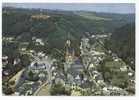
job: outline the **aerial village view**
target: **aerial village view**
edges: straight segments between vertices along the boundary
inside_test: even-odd
[[[113,4],[80,4],[68,3],[70,4],[62,3],[55,3],[51,4],[47,3],[42,4],[40,3],[30,3],[26,4],[22,3],[3,3],[2,6],[2,94],[5,96],[9,95],[12,96],[134,96],[135,94],[135,4],[119,4],[121,3]]]

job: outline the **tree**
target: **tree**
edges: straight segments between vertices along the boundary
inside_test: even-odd
[[[64,86],[63,85],[59,83],[60,84],[53,84],[51,88],[51,92],[50,90],[51,95],[70,95],[70,91],[66,91]]]
[[[39,79],[38,75],[33,73],[34,72],[30,71],[29,70],[27,79],[31,81],[38,81]]]
[[[32,79],[33,79],[34,73],[31,71],[29,71],[28,76]]]
[[[15,91],[7,84],[8,85],[3,85],[2,89],[4,94],[9,95],[13,94]]]
[[[21,61],[21,65],[24,67],[27,67],[30,63],[30,57],[27,55],[21,55],[20,57]]]

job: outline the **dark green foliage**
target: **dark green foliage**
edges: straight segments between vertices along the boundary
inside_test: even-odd
[[[14,89],[13,89],[7,84],[3,84],[2,86],[2,90],[5,95],[10,95],[14,93],[15,92]]]
[[[10,95],[15,92],[9,87],[7,87],[3,89],[3,91],[6,95]]]
[[[113,61],[111,57],[112,56],[110,56],[106,57],[103,61],[100,62],[100,66],[96,69],[99,69],[97,70],[101,72],[105,82],[114,86],[117,86],[121,88],[127,88],[128,86],[128,80],[129,78],[127,74],[128,74],[127,71],[122,71],[119,69],[123,66],[125,66],[123,61]]]
[[[29,71],[27,76],[27,80],[34,81],[38,81],[39,79],[38,75],[34,73],[31,71]]]
[[[25,67],[27,67],[30,63],[30,57],[27,55],[21,55],[20,57],[21,61],[21,65]]]
[[[123,14],[109,14],[101,13],[103,14],[92,12],[87,12],[89,13],[93,16],[91,17],[98,16],[95,18],[101,17],[105,19],[105,18],[109,18],[112,20],[93,20],[85,18],[82,17],[78,15],[78,12],[72,12],[60,11],[44,10],[42,13],[42,14],[51,16],[50,17],[50,18],[43,20],[45,19],[32,19],[31,16],[34,15],[39,15],[41,11],[37,10],[20,9],[8,8],[3,8],[3,20],[2,24],[3,28],[2,32],[3,36],[13,36],[18,37],[16,36],[21,36],[19,40],[20,41],[27,41],[31,40],[31,37],[34,36],[41,38],[47,39],[49,44],[52,44],[48,47],[51,49],[47,51],[49,51],[53,49],[54,48],[61,50],[64,48],[64,44],[67,38],[68,34],[70,34],[70,38],[73,42],[75,48],[75,52],[79,55],[79,48],[76,48],[79,46],[80,38],[86,35],[85,32],[90,32],[90,34],[105,32],[111,32],[116,28],[121,26],[129,22],[133,21],[134,17],[134,15]]]
[[[52,85],[50,93],[52,94],[50,95],[70,95],[71,94],[70,91],[66,91],[64,86],[61,85],[63,84],[56,84]]]
[[[105,46],[109,49],[110,49],[117,54],[119,54],[117,55],[121,58],[135,70],[135,23],[130,23],[128,24],[127,24],[121,27],[122,28],[115,29],[114,34],[113,32],[112,37],[109,41],[108,40],[105,44]],[[133,61],[133,63],[130,62]]]

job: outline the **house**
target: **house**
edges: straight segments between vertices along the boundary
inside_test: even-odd
[[[13,65],[14,65],[18,64],[21,60],[18,58],[16,59],[14,59]]]
[[[43,45],[44,47],[44,44],[42,40],[40,39],[36,39],[36,45]]]
[[[122,66],[120,69],[122,72],[125,71],[127,71],[127,66]]]
[[[2,64],[4,68],[8,63],[8,56],[3,56],[2,59]]]
[[[47,68],[49,66],[41,62],[34,62],[36,61],[32,62],[28,68],[33,71],[36,71],[37,72],[43,70],[41,71],[45,71]],[[37,71],[37,70],[38,70],[39,71]]]

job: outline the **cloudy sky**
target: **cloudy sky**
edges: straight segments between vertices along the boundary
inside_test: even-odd
[[[3,3],[3,7],[6,6],[11,7],[26,8],[35,8],[50,9],[57,10],[55,9],[60,10],[77,10],[92,11],[100,12],[115,13],[135,13],[135,6],[134,4],[120,3],[115,3],[117,4],[113,3],[114,4],[110,3],[109,4],[107,3],[100,3],[102,4],[94,3],[83,4],[75,3]]]

